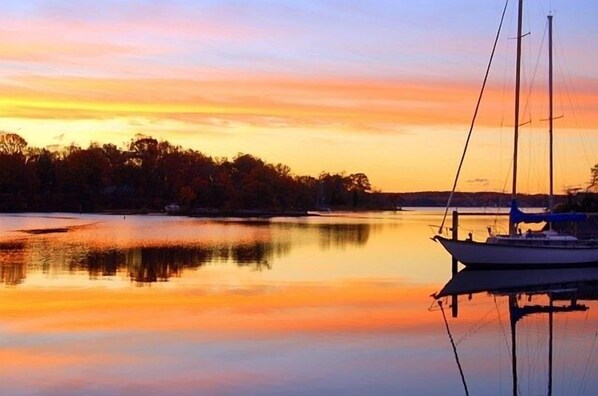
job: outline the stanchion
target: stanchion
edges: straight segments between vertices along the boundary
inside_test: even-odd
[[[459,220],[458,213],[456,210],[452,212],[452,239],[456,241],[458,238],[458,224]],[[458,315],[458,296],[453,294],[451,304],[452,312],[452,317],[456,318]],[[456,258],[451,257],[452,263],[451,271],[452,273],[452,277],[456,276],[458,269],[458,263]]]

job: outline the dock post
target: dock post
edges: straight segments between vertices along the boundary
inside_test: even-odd
[[[458,213],[455,209],[452,213],[452,240],[458,240],[458,224],[459,220]],[[452,311],[452,317],[457,319],[458,313],[458,296],[453,294],[451,303]],[[453,277],[457,274],[458,270],[458,263],[456,258],[451,257],[452,263],[451,272]]]

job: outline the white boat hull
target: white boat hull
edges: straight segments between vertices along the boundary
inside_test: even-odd
[[[472,241],[454,240],[437,236],[433,240],[440,242],[445,249],[457,260],[466,266],[473,267],[520,267],[524,268],[556,266],[560,267],[590,265],[598,265],[598,246],[585,246],[581,245],[565,246],[552,246],[540,245],[530,246],[484,243]]]

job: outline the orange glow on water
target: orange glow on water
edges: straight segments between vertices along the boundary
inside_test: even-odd
[[[413,394],[425,384],[426,389],[459,389],[457,371],[445,368],[454,364],[442,314],[430,295],[442,288],[450,273],[448,258],[443,250],[427,238],[428,224],[438,222],[441,210],[376,213],[352,213],[339,216],[275,219],[269,221],[209,220],[165,216],[43,215],[4,215],[0,224],[0,323],[2,365],[0,373],[2,393],[12,394],[24,389],[40,393],[92,393],[96,388],[106,393],[167,393],[175,389],[181,393],[264,392],[310,387],[310,394],[331,387],[342,389],[396,389],[398,393]],[[507,297],[481,294],[460,296],[458,318],[451,318],[450,298],[443,307],[466,373],[473,379],[470,389],[500,389],[495,379],[508,369],[509,360],[502,356],[508,334]],[[576,349],[587,349],[593,337],[595,302],[583,301],[591,310],[555,316],[556,342],[567,344],[567,354],[558,358],[572,375],[580,375],[574,363]],[[524,359],[530,344],[541,350],[546,345],[537,334],[546,330],[546,315],[535,315],[519,320],[519,339]],[[471,216],[463,224],[464,228],[479,228],[489,220]],[[537,297],[520,299],[520,306],[548,302]],[[61,228],[68,232],[29,234],[29,230],[55,230]],[[570,337],[562,336],[565,326]]]
[[[217,337],[224,334],[248,333],[255,337],[262,337],[288,333],[321,332],[365,332],[414,331],[432,325],[437,319],[421,308],[428,302],[424,297],[431,287],[415,288],[386,283],[349,282],[334,284],[291,284],[276,286],[251,286],[236,290],[205,291],[200,289],[167,289],[145,288],[129,290],[75,289],[57,290],[5,290],[0,301],[0,317],[11,317],[11,327],[20,332],[42,332],[48,329],[62,332],[130,330],[142,328],[148,331],[171,331],[194,330]]]

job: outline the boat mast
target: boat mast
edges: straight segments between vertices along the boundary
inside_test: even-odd
[[[512,194],[512,201],[515,201],[517,190],[517,176],[518,154],[519,121],[520,97],[521,61],[522,22],[523,12],[523,0],[519,0],[518,7],[517,45],[516,66],[515,97],[514,126],[514,144],[513,161]],[[510,220],[509,228],[510,230],[510,235],[516,235],[517,232],[515,223]]]
[[[550,174],[549,201],[549,211],[552,212],[554,203],[553,188],[553,177],[554,179],[553,170],[553,54],[552,31],[552,22],[553,16],[548,14],[548,27],[549,37],[548,41],[549,47],[549,160],[550,164],[549,169]],[[549,224],[551,229],[553,224]]]

